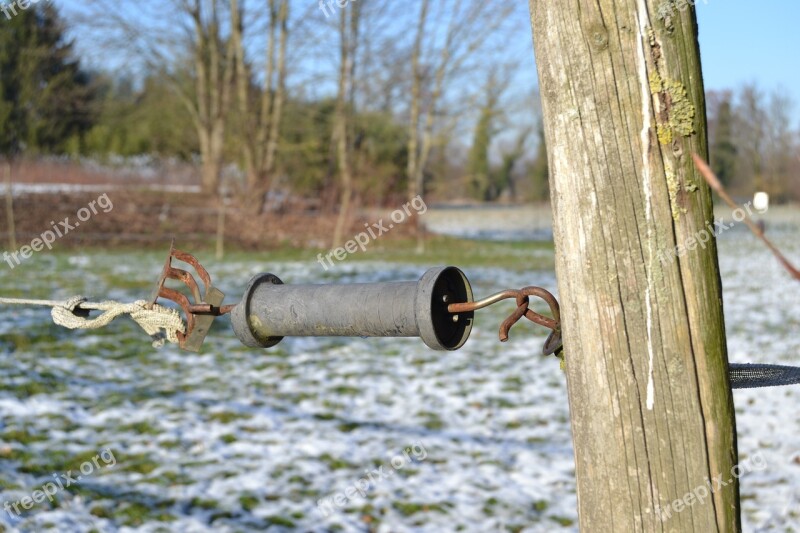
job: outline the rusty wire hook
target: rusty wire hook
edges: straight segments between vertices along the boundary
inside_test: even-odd
[[[148,307],[152,307],[160,297],[180,305],[186,316],[186,332],[176,332],[181,348],[191,351],[199,351],[202,345],[214,318],[229,313],[234,305],[221,305],[225,295],[212,285],[211,278],[208,272],[193,255],[175,248],[173,240],[161,274],[151,297]],[[167,279],[182,282],[192,295],[193,301],[181,292],[165,286]],[[203,293],[191,272],[172,266],[173,259],[190,265],[203,283]]]
[[[528,286],[518,290],[512,289],[505,290],[478,301],[472,302],[456,303],[448,305],[448,312],[453,313],[469,312],[481,309],[503,300],[512,298],[516,300],[517,308],[502,322],[499,332],[499,338],[501,342],[507,341],[509,332],[512,326],[524,316],[529,320],[552,330],[545,343],[542,352],[546,355],[557,353],[562,349],[559,305],[555,297],[548,290],[534,286]],[[552,314],[552,318],[538,313],[529,308],[530,296],[535,296],[540,298],[548,304]]]

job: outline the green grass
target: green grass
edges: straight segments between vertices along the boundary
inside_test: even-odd
[[[396,510],[406,517],[414,515],[418,513],[433,512],[446,513],[449,507],[452,507],[452,504],[446,502],[442,503],[420,503],[396,501],[391,504]]]
[[[70,453],[63,450],[52,450],[44,454],[32,454],[24,452],[20,454],[14,453],[11,459],[19,460],[23,463],[19,469],[22,472],[42,476],[49,476],[54,472],[65,472],[69,471],[73,472],[76,476],[80,474],[78,471],[82,464],[87,462],[93,465],[93,475],[97,474],[107,466],[102,459],[98,459],[99,468],[95,467],[92,462],[95,457],[99,455],[99,452],[95,450],[88,450],[75,454]]]
[[[128,472],[132,472],[146,475],[151,473],[160,466],[160,463],[149,456],[145,454],[125,454],[120,453],[116,454],[117,464],[115,467]]]
[[[517,271],[536,270],[550,270],[554,269],[553,246],[552,242],[504,242],[466,239],[438,235],[429,237],[426,241],[426,251],[421,254],[416,254],[416,241],[410,238],[388,236],[371,242],[366,250],[348,254],[342,263],[354,261],[384,261],[404,264],[435,265],[449,264],[466,267],[502,267]],[[232,248],[226,253],[224,261],[245,261],[260,257],[266,262],[301,261],[316,263],[318,254],[326,255],[331,249],[297,247],[284,244],[278,247],[262,251],[248,251]],[[196,256],[210,271],[213,277],[214,248],[210,245],[194,247],[188,251]],[[130,252],[125,247],[110,252],[104,249],[89,246],[80,250],[83,255],[101,254],[112,257],[117,254],[127,257]],[[151,256],[154,268],[163,263],[168,248],[165,244],[163,253],[148,251],[143,253],[144,257]],[[52,253],[64,261],[75,251],[65,250]],[[114,278],[116,282],[133,289],[134,282]],[[341,263],[333,259],[334,265]],[[182,243],[176,243],[180,249]]]
[[[160,433],[160,430],[155,427],[147,421],[142,421],[131,424],[123,425],[119,430],[126,431],[132,431],[138,434],[143,435],[155,435]]]
[[[555,266],[552,254],[543,254],[539,251],[553,252],[553,243],[517,242],[502,242],[462,239],[453,237],[435,236],[427,239],[425,253],[419,254],[415,253],[416,243],[413,239],[396,239],[375,242],[364,252],[358,252],[348,255],[345,261],[357,260],[378,260],[392,262],[431,265],[439,265],[450,264],[467,267],[503,267],[518,271],[544,269],[551,269]],[[316,262],[316,253],[310,256]]]
[[[536,500],[533,504],[533,508],[539,513],[546,511],[549,505],[547,501],[545,500]]]
[[[244,494],[239,497],[239,502],[242,507],[245,511],[249,512],[256,508],[259,502],[259,498],[252,494]]]
[[[124,503],[118,508],[113,511],[113,517],[128,526],[140,526],[149,521],[169,522],[175,520],[175,517],[162,509],[154,509],[142,502],[134,502],[130,503]],[[165,507],[171,504],[169,502],[165,502],[158,507]]]
[[[271,516],[266,519],[269,525],[279,526],[281,527],[292,528],[296,527],[295,523],[291,520],[287,518],[278,516]]]
[[[240,420],[248,420],[252,418],[252,415],[244,413],[229,412],[225,411],[211,413],[207,418],[212,421],[216,421],[224,424],[228,424],[235,421]]]
[[[326,464],[329,468],[331,470],[348,469],[346,468],[354,469],[355,466],[346,461],[339,458],[334,457],[327,453],[325,453],[318,458],[318,459]]]
[[[209,475],[222,479],[240,477],[253,457],[237,448],[224,472],[215,470],[220,461],[211,453],[189,454],[194,440],[170,431],[172,414],[199,389],[211,395],[191,407],[188,417],[213,428],[212,447],[239,442],[275,445],[283,442],[282,437],[265,427],[260,411],[277,407],[293,420],[299,414],[336,435],[370,437],[375,427],[349,418],[351,400],[362,397],[390,407],[398,403],[393,390],[374,393],[358,385],[365,379],[385,371],[384,363],[342,367],[332,358],[313,359],[308,366],[298,365],[286,346],[267,352],[255,352],[238,346],[222,320],[209,337],[212,344],[199,356],[151,350],[146,336],[126,317],[108,328],[90,332],[66,330],[51,323],[45,308],[20,317],[20,326],[0,335],[0,350],[8,354],[0,396],[24,399],[36,394],[92,414],[91,433],[85,432],[86,422],[65,408],[62,413],[15,417],[0,432],[0,440],[9,444],[0,451],[0,461],[9,463],[12,474],[0,480],[0,491],[27,490],[32,480],[70,471],[77,477],[80,466],[108,446],[113,449],[117,464],[93,467],[93,480],[73,485],[51,504],[42,505],[40,511],[70,507],[72,497],[80,497],[99,524],[106,519],[116,528],[149,526],[156,530],[168,530],[176,518],[191,516],[214,527],[307,528],[312,518],[281,502],[313,502],[328,494],[319,488],[319,480],[287,464],[274,466],[275,485],[266,494],[238,489],[224,503],[205,498],[172,500],[156,494],[184,494]],[[350,253],[340,269],[325,272],[316,260],[317,253],[329,251],[286,247],[266,252],[232,251],[223,262],[215,262],[212,249],[191,249],[221,284],[239,287],[255,267],[289,275],[296,265],[282,262],[303,261],[299,271],[317,281],[336,281],[352,269],[408,272],[402,265],[436,266],[450,264],[465,267],[502,267],[522,271],[552,268],[552,247],[546,244],[485,242],[432,236],[426,254],[415,255],[413,240],[388,236],[374,241],[366,252]],[[82,293],[95,302],[107,297],[127,301],[147,295],[164,259],[162,251],[151,249],[142,254],[97,249],[60,251],[29,265],[24,277],[2,278],[20,296],[59,298]],[[416,528],[435,515],[449,514],[451,505],[400,494],[378,505],[351,509],[366,528],[376,529],[387,514]],[[359,458],[322,448],[313,462],[328,477],[362,476],[366,466],[387,467],[386,456]],[[468,359],[449,367],[423,349],[407,361],[418,374],[431,374],[433,389],[449,390],[451,370],[459,372],[476,365]],[[408,411],[415,431],[440,433],[456,426],[436,407],[423,405]],[[504,391],[480,396],[486,408],[506,409],[528,381],[515,375],[503,382]],[[264,376],[246,381],[254,396],[244,401],[233,401],[241,388],[224,377],[240,367]],[[407,466],[394,474],[402,479],[420,477],[427,466]],[[406,361],[408,350],[398,344],[386,348],[384,356]],[[338,350],[346,341],[338,339],[320,342],[319,353]],[[502,502],[489,498],[486,509],[496,515],[509,512]],[[461,388],[471,395],[487,378],[472,383],[472,372]],[[331,374],[329,379],[307,376],[309,367]],[[448,459],[429,457],[425,464],[448,465]],[[514,307],[509,301],[502,310],[492,311],[499,319]],[[550,512],[541,512],[541,520],[558,527]],[[284,387],[283,380],[300,381],[302,387]],[[88,264],[68,260],[75,255],[86,256]],[[529,420],[520,417],[519,428],[529,427]],[[343,528],[334,522],[326,525],[331,531]],[[288,410],[283,405],[302,405],[302,409]]]
[[[555,522],[564,527],[568,527],[573,525],[574,521],[568,517],[564,517],[556,515],[547,517],[551,520]]]
[[[0,434],[0,442],[16,442],[25,445],[36,442],[46,441],[49,438],[45,435],[32,433],[25,429],[13,429]]]

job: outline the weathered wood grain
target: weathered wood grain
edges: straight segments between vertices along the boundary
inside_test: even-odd
[[[726,482],[737,459],[734,412],[727,374],[727,358],[716,245],[713,236],[701,246],[691,243],[713,220],[710,190],[692,166],[692,152],[707,158],[704,94],[693,8],[679,9],[680,1],[660,13],[661,0],[529,0],[550,165],[557,275],[561,304],[581,527],[585,531],[739,531],[740,527],[737,480],[678,512],[669,504],[685,497],[719,476]],[[676,245],[689,245],[679,257],[674,255]]]

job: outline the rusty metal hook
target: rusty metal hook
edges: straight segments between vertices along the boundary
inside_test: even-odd
[[[535,323],[552,330],[542,349],[544,355],[558,353],[562,347],[560,324],[560,308],[556,299],[548,290],[535,286],[528,286],[518,290],[510,289],[499,292],[481,300],[473,302],[456,303],[448,305],[448,312],[453,313],[469,312],[484,308],[506,299],[514,298],[518,307],[502,322],[499,331],[499,338],[501,342],[507,341],[509,332],[512,326],[520,320],[523,316]],[[545,301],[550,308],[552,318],[538,313],[529,308],[529,296],[535,296]]]
[[[207,271],[193,255],[175,248],[173,240],[163,269],[149,303],[150,308],[160,297],[178,304],[185,313],[187,322],[186,333],[177,332],[180,348],[191,351],[199,351],[215,317],[226,314],[232,310],[233,305],[221,306],[225,295],[211,284],[211,277]],[[179,281],[188,287],[194,300],[194,304],[183,293],[165,286],[167,279]],[[191,272],[171,266],[174,258],[191,266],[203,282],[203,294]]]

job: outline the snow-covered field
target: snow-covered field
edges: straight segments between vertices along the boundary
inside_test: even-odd
[[[11,188],[13,196],[36,194],[73,193],[81,193],[85,192],[96,193],[104,193],[117,190],[129,190],[133,187],[127,184],[76,184],[46,183],[14,183]],[[141,190],[174,193],[200,193],[201,187],[197,185],[159,184],[144,184],[136,187],[136,189]]]
[[[201,354],[184,353],[171,346],[156,351],[132,322],[121,320],[99,333],[69,332],[51,324],[46,309],[0,309],[0,505],[37,497],[36,490],[71,471],[72,485],[56,489],[52,504],[43,494],[18,520],[14,511],[0,510],[0,529],[35,531],[49,528],[65,531],[245,531],[249,530],[358,531],[576,531],[574,472],[564,377],[555,359],[538,356],[546,332],[527,324],[514,327],[508,344],[497,343],[496,328],[509,309],[509,303],[478,313],[470,341],[459,352],[432,352],[418,339],[287,339],[268,351],[249,350],[236,342],[226,319],[219,321]],[[800,363],[800,288],[750,235],[736,227],[722,236],[720,246],[730,356],[732,361]],[[800,531],[800,387],[735,392],[741,457],[761,452],[767,466],[742,477],[743,515],[747,531]],[[146,297],[164,259],[157,254],[39,254],[17,269],[0,268],[0,295],[63,299],[74,294],[129,301]],[[416,280],[425,267],[369,262],[346,262],[326,274],[311,256],[307,262],[273,263],[266,254],[203,262],[233,302],[251,276],[264,270],[278,274],[287,282]],[[505,288],[534,284],[556,289],[553,272],[477,268],[465,270],[478,297]],[[770,233],[787,254],[800,263],[800,223],[791,217]],[[322,510],[317,501],[334,497]]]

